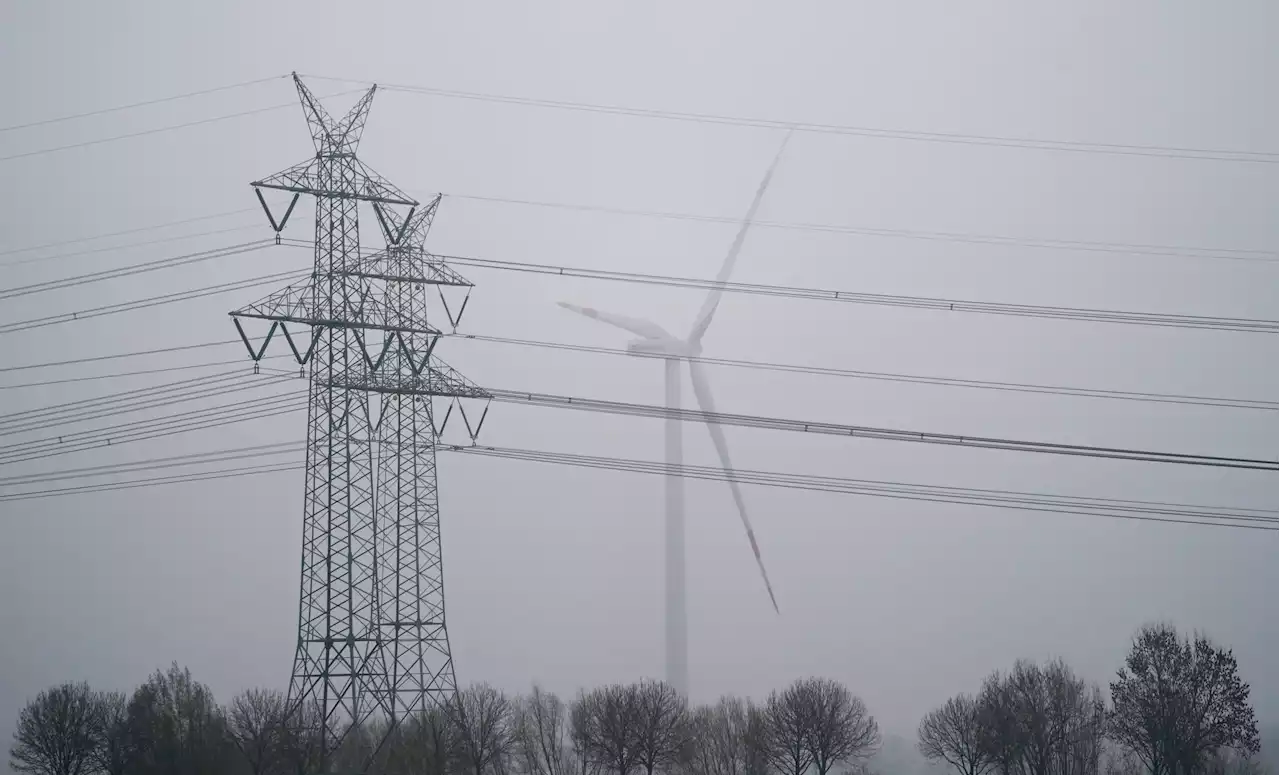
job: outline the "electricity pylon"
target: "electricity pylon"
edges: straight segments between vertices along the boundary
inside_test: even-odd
[[[348,729],[376,718],[387,723],[388,734],[402,718],[451,699],[456,687],[445,620],[435,453],[439,433],[456,405],[474,443],[485,415],[472,423],[462,399],[488,401],[488,394],[432,354],[442,333],[427,320],[428,291],[434,286],[456,286],[470,290],[470,284],[422,246],[441,198],[422,206],[357,159],[356,153],[376,86],[370,89],[341,121],[334,121],[296,75],[294,80],[315,148],[314,158],[251,184],[278,238],[302,194],[315,197],[314,265],[310,277],[230,314],[256,364],[278,330],[299,365],[310,368],[298,639],[288,697],[297,718],[313,718],[322,758],[335,749]],[[362,201],[371,207],[387,245],[374,254],[361,251],[359,214]],[[278,190],[293,194],[287,209],[277,221],[261,191]],[[271,322],[260,347],[252,345],[241,321],[252,319]],[[446,415],[436,426],[433,396],[448,401]],[[445,305],[450,324],[456,327],[466,300],[455,314]]]

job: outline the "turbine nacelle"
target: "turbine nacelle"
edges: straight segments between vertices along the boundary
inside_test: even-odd
[[[696,357],[701,351],[700,346],[693,345],[689,342],[672,337],[665,337],[661,338],[642,338],[633,340],[628,343],[626,348],[628,352],[639,354],[680,358]]]

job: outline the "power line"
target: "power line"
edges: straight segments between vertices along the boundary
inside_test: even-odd
[[[706,113],[675,111],[571,101],[542,99],[444,89],[406,84],[380,84],[379,88],[415,94],[546,108],[688,122],[902,140],[990,146],[1083,153],[1275,164],[1278,158],[1276,153],[1147,144],[1069,141],[996,135],[921,131],[809,122],[775,120]],[[320,76],[307,76],[324,80],[368,85],[373,82]]]
[[[241,208],[241,209],[191,217],[187,218],[144,227],[139,227],[96,235],[0,251],[0,256],[36,251],[54,247],[59,247],[113,237],[151,231],[207,220],[254,212],[258,208]],[[119,247],[131,247],[137,244],[133,244]]]
[[[286,442],[247,446],[150,459],[29,474],[0,478],[0,488],[115,475],[218,462],[234,461],[300,452],[302,447],[301,443]]]
[[[858,370],[700,356],[686,356],[685,360],[706,364],[779,372],[980,389],[1134,401],[1276,411],[1278,402],[1245,399],[1042,385],[1023,383],[988,381]],[[662,355],[615,348],[471,334],[451,334],[461,339],[521,346],[632,357],[663,359]]]
[[[159,418],[133,422],[94,431],[67,435],[67,441],[54,437],[8,448],[0,447],[0,464],[27,462],[38,459],[172,436],[177,434],[222,427],[233,424],[269,418],[305,409],[306,397],[286,394],[271,397],[251,406],[223,405],[186,412],[176,413]]]
[[[783,431],[1012,451],[1146,462],[1168,463],[1251,470],[1279,470],[1277,461],[1232,457],[1152,451],[1019,440],[847,425],[817,421],[806,421],[629,403],[569,396],[514,391],[488,388],[489,392],[496,401],[546,407],[654,418],[672,419]]]
[[[1276,518],[1235,511],[1209,511],[1163,510],[1154,504],[1139,506],[1137,501],[1109,501],[1114,505],[1103,511],[1099,505],[1108,500],[1073,496],[1057,496],[1005,490],[987,490],[830,477],[682,464],[673,464],[595,456],[474,446],[470,447],[451,446],[448,451],[485,456],[659,475],[671,474],[687,478],[705,479],[771,486],[924,501],[957,503],[1031,511],[1092,515],[1123,519],[1275,530]]]
[[[15,266],[31,264],[46,264],[68,258],[127,250],[135,248],[182,241],[203,237],[251,231],[261,231],[262,227],[260,224],[222,228],[135,242],[27,258],[0,263],[0,266]],[[86,238],[79,241],[88,241],[95,238]]]
[[[1276,530],[1277,517],[1269,510],[1036,493],[999,489],[983,489],[737,469],[684,464],[678,465],[622,458],[495,447],[437,445],[440,451],[541,463],[708,480],[733,481],[762,486],[963,505],[1156,522],[1250,529]],[[162,458],[0,479],[0,488],[149,472],[193,465],[234,463],[251,459],[297,454],[300,450],[297,443],[277,443],[189,454],[175,458]],[[300,462],[284,461],[256,466],[243,466],[135,479],[65,486],[0,494],[0,502],[208,480],[254,474],[301,470]]]
[[[246,363],[243,358],[231,359],[231,360],[146,369],[50,380],[43,380],[34,382],[0,385],[0,390],[25,389],[63,384],[69,384],[122,378],[136,376],[140,376],[198,369],[205,369],[222,366],[229,366]],[[265,356],[264,359],[289,357],[285,356]]]
[[[685,409],[679,409],[568,396],[493,389],[489,391],[495,400],[538,406],[656,418],[664,418],[785,431],[1037,453],[1254,470],[1277,470],[1276,461],[1231,457],[1066,444],[870,427]],[[163,430],[163,435],[182,431],[189,422],[204,428],[209,421],[226,424],[227,413],[239,409],[238,404],[196,410],[90,432],[86,438],[68,437],[78,445],[115,437],[123,442],[141,433]],[[79,451],[68,446],[62,437],[0,448],[0,463],[31,459],[31,453]],[[289,411],[298,406],[297,396],[283,395],[262,404],[271,410]],[[294,372],[281,370],[283,376],[296,377]]]
[[[172,484],[247,476],[278,472],[300,470],[304,467],[299,463],[280,463],[264,466],[251,466],[198,473],[180,474],[121,482],[55,488],[47,490],[10,494],[0,494],[0,502],[26,500],[35,498],[130,489],[167,484]]]
[[[134,138],[237,118],[288,108],[295,107],[295,103],[284,103],[241,111],[187,122],[179,124],[153,128],[102,138],[93,139],[65,145],[45,148],[0,157],[0,162],[4,162],[68,150],[92,146],[121,140]],[[324,96],[326,98],[345,95],[362,90],[349,90]]]
[[[35,430],[42,430],[93,419],[137,412],[208,397],[223,396],[231,392],[260,387],[262,384],[245,384],[246,376],[243,371],[236,369],[213,375],[205,375],[160,385],[142,388],[50,406],[0,415],[0,437]],[[279,376],[264,381],[268,384],[282,381]]]
[[[643,273],[602,270],[453,255],[438,257],[457,264],[482,268],[673,287],[680,287],[799,299],[1011,316],[1161,327],[1260,333],[1277,333],[1277,321],[1247,318],[1201,316],[1057,306],[1032,305],[869,293],[765,284],[728,282]],[[73,313],[45,317],[0,326],[0,334],[89,317],[234,290],[289,277],[301,277],[304,273],[294,271],[273,274],[185,293],[170,294]],[[101,274],[116,276],[188,256],[105,270]],[[226,248],[228,256],[259,249],[273,243],[269,239]],[[49,282],[69,284],[93,281],[92,273]],[[280,243],[296,247],[310,247],[314,244],[307,240],[287,238]]]
[[[1275,320],[1152,313],[1073,307],[1018,304],[830,290],[768,284],[756,284],[630,272],[603,270],[453,255],[439,255],[440,259],[462,265],[489,269],[673,287],[679,287],[810,300],[1025,317],[1163,327],[1262,333],[1276,333],[1280,328]],[[308,240],[284,239],[282,243],[302,247],[312,247]]]
[[[0,325],[0,333],[10,333],[123,312],[146,308],[249,288],[286,279],[299,279],[306,276],[305,272],[291,270],[210,286],[200,289],[170,293],[73,312],[31,319]],[[265,245],[259,245],[241,252],[261,249]]]
[[[237,404],[216,404],[156,417],[148,417],[103,428],[55,432],[42,438],[30,439],[0,446],[0,463],[18,462],[47,455],[35,454],[58,449],[57,454],[79,450],[79,446],[102,440],[117,444],[134,434],[181,427],[190,422],[202,422],[229,415],[237,410]],[[220,389],[189,388],[139,400],[133,405],[95,410],[91,408],[80,413],[70,412],[46,420],[44,426],[20,425],[4,429],[0,436],[21,434],[34,429],[54,428],[63,425],[126,415],[206,398],[221,398],[278,384],[282,379],[278,377],[263,382],[224,380]],[[289,394],[275,394],[270,400],[295,397]]]
[[[188,350],[236,344],[238,340],[224,340],[224,341],[172,346],[163,348],[80,358],[60,361],[0,367],[0,373],[14,371],[49,368],[110,360],[121,359]]]
[[[182,266],[245,253],[273,243],[271,239],[260,239],[239,244],[162,258],[149,261],[26,285],[0,291],[0,300],[4,300],[96,282]]]
[[[288,74],[280,76],[273,76],[230,84],[174,95],[68,115],[1,127],[0,133],[41,126],[148,106],[236,89],[290,77]]]
[[[780,222],[756,219],[751,226],[768,228],[961,243],[1023,247],[1028,248],[1195,258],[1267,263],[1275,264],[1277,252],[1273,250],[1180,246],[1133,243],[1015,237],[999,235],[835,225],[829,224]],[[549,202],[526,199],[447,193],[446,198],[561,209],[617,215],[739,225],[742,221],[733,217],[702,215],[678,212],[641,210],[568,203]]]
[[[1190,405],[1222,408],[1276,411],[1279,405],[1274,401],[1223,397],[1019,383],[848,369],[807,365],[690,355],[687,360],[705,364],[767,371],[951,387],[1181,405]],[[659,358],[663,356],[617,348],[475,334],[456,333],[449,335],[465,340],[597,354],[643,358]],[[0,390],[28,388],[238,364],[244,362],[242,358],[214,362],[59,379],[44,380],[0,386]],[[241,344],[237,339],[37,364],[0,368],[0,372],[74,365],[110,359],[121,359],[184,350]],[[279,356],[267,355],[263,359],[288,358],[288,354]]]

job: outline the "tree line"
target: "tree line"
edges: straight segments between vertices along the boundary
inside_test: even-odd
[[[758,702],[728,695],[711,705],[693,706],[669,685],[650,680],[586,689],[567,701],[536,686],[527,694],[511,696],[486,684],[471,684],[442,705],[404,718],[392,730],[380,720],[352,726],[339,735],[321,736],[322,710],[310,702],[290,707],[281,691],[252,688],[220,707],[208,688],[176,665],[154,674],[131,695],[95,691],[83,683],[51,687],[29,702],[21,713],[10,752],[11,764],[18,772],[45,775],[313,775],[324,760],[327,772],[409,775],[863,775],[881,743],[880,729],[864,702],[845,685],[827,678],[804,678]],[[958,694],[924,717],[918,728],[918,749],[927,758],[967,775],[1255,775],[1259,731],[1233,656],[1202,637],[1182,640],[1171,626],[1158,625],[1140,630],[1107,698],[1059,659],[1040,665],[1025,661],[988,676],[976,694]]]
[[[325,761],[327,773],[375,772],[390,775],[651,775],[677,772],[701,775],[825,775],[838,766],[856,767],[874,753],[880,742],[879,728],[863,702],[840,682],[821,678],[803,678],[759,704],[728,696],[713,705],[695,707],[669,685],[654,680],[612,685],[581,692],[569,702],[534,685],[530,694],[511,696],[482,682],[458,691],[448,704],[406,717],[389,732],[384,720],[355,725],[334,736],[320,736],[322,710],[312,702],[291,707],[281,691],[250,689],[220,708],[209,689],[176,664],[153,675],[128,698],[116,692],[94,692],[86,683],[66,684],[43,691],[21,712],[10,753],[11,765],[20,772],[47,775],[313,775]],[[341,740],[332,750],[323,750],[325,738]]]
[[[962,775],[1122,775],[1144,772],[1154,775],[1251,775],[1260,771],[1260,764],[1251,758],[1260,748],[1258,728],[1249,699],[1249,687],[1240,678],[1232,651],[1216,647],[1207,637],[1182,638],[1170,624],[1144,626],[1134,638],[1131,649],[1110,687],[1110,705],[1099,687],[1079,679],[1061,659],[1042,665],[1020,660],[1009,671],[990,674],[976,694],[959,694],[925,716],[918,728],[919,751],[929,759],[945,763]]]

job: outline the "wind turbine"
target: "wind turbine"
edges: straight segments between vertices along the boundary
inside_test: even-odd
[[[667,409],[679,409],[681,404],[680,361],[687,360],[696,401],[703,412],[714,413],[715,407],[703,366],[696,358],[701,354],[703,338],[710,325],[743,243],[790,136],[789,131],[760,185],[719,272],[714,289],[708,294],[687,337],[677,338],[653,322],[560,302],[560,306],[630,332],[639,337],[628,344],[627,351],[664,358],[665,364],[665,400]],[[665,421],[665,455],[668,472],[665,478],[665,584],[667,681],[683,696],[688,696],[688,664],[685,556],[684,485],[682,477],[674,473],[682,463],[682,422],[670,415]],[[730,476],[728,483],[761,575],[775,611],[779,610],[754,534],[738,482]],[[732,472],[732,465],[725,436],[720,424],[706,423],[723,468]]]

